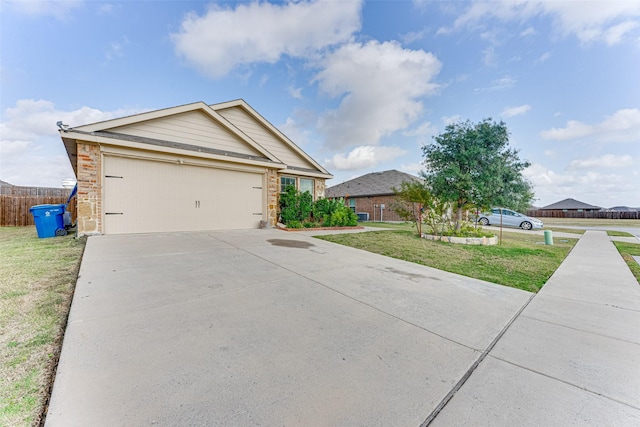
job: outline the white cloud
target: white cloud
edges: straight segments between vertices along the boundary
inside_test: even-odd
[[[622,109],[617,111],[612,115],[607,117],[601,122],[593,125],[574,120],[569,120],[564,128],[554,128],[544,131],[540,134],[544,139],[563,140],[567,140],[592,136],[596,136],[599,140],[607,142],[640,142],[640,109]]]
[[[609,45],[613,45],[621,43],[626,35],[634,30],[640,26],[640,23],[636,21],[627,21],[609,28],[605,31],[603,35],[605,42]]]
[[[56,122],[61,120],[66,124],[74,126],[96,122],[134,113],[132,110],[120,110],[112,112],[105,112],[85,106],[72,111],[58,110],[51,101],[26,99],[17,101],[14,107],[8,108],[3,112],[0,127],[0,164],[1,178],[15,185],[27,185],[59,187],[63,179],[74,176],[64,147],[60,139]]]
[[[446,126],[459,122],[463,120],[461,115],[454,115],[450,116],[445,116],[441,117],[441,119]]]
[[[544,52],[537,60],[537,62],[542,63],[547,61],[552,56],[550,52]]]
[[[234,9],[213,4],[203,17],[194,13],[190,14],[183,20],[180,31],[171,35],[177,53],[205,74],[215,78],[224,76],[237,66],[255,63],[275,63],[284,55],[295,57],[308,57],[327,47],[345,42],[351,39],[353,33],[359,30],[361,25],[360,11],[362,5],[361,1],[337,2],[309,1],[300,1],[281,4],[264,2],[240,3]]]
[[[475,88],[474,93],[478,94],[482,93],[499,91],[502,90],[509,89],[513,87],[518,80],[509,75],[506,75],[492,81],[490,86],[482,88]]]
[[[526,37],[528,36],[537,34],[537,31],[532,27],[528,27],[528,28],[521,32],[520,35],[522,37]]]
[[[343,97],[338,109],[326,111],[319,121],[318,127],[325,136],[325,145],[332,148],[341,148],[359,145],[377,145],[380,139],[396,131],[405,129],[422,114],[423,108],[420,98],[433,93],[439,87],[431,81],[441,70],[441,63],[433,54],[420,50],[403,49],[397,42],[383,42],[371,41],[365,44],[351,43],[342,46],[334,52],[321,59],[319,64],[322,69],[313,80],[319,83],[319,90],[332,97]]]
[[[366,145],[353,148],[349,153],[340,153],[335,155],[330,159],[325,160],[325,164],[329,169],[344,170],[356,170],[368,168],[373,168],[380,163],[392,160],[407,153],[405,150],[394,146],[386,147]]]
[[[300,87],[296,88],[291,86],[288,88],[288,92],[291,97],[297,99],[301,99],[303,98],[302,93],[302,88]]]
[[[431,122],[427,121],[418,126],[403,132],[403,135],[409,137],[415,137],[417,145],[421,146],[425,144],[430,138],[438,133],[438,129]]]
[[[500,114],[504,117],[511,117],[524,114],[529,111],[530,111],[531,107],[530,105],[526,104],[523,105],[515,107],[508,107]]]
[[[637,164],[630,155],[626,154],[622,155],[607,154],[602,156],[594,157],[583,159],[578,159],[571,161],[567,167],[568,171],[604,168],[613,169],[625,168]]]
[[[558,173],[539,164],[534,164],[522,173],[534,184],[537,206],[544,206],[568,198],[572,198],[601,207],[609,207],[617,205],[640,206],[640,197],[637,190],[636,178],[629,178],[635,173],[633,168],[620,169],[613,173],[604,173],[592,170],[575,170]]]
[[[411,163],[409,164],[401,164],[400,169],[400,171],[411,174],[416,176],[420,176],[420,172],[424,171],[424,166],[420,163]]]
[[[424,39],[427,34],[427,29],[424,29],[418,32],[410,32],[405,34],[400,37],[402,41],[404,44],[408,44]]]
[[[8,2],[2,5],[3,8],[7,4],[11,5],[14,10],[20,13],[33,16],[52,16],[57,19],[63,21],[68,19],[70,14],[73,10],[81,7],[84,5],[84,1],[78,0],[29,0],[25,1],[18,1]]]
[[[487,19],[492,17],[501,21],[525,22],[526,20],[540,16],[550,16],[554,21],[556,31],[563,35],[573,35],[583,43],[602,42],[611,45],[623,42],[626,36],[633,38],[631,34],[640,24],[640,2],[634,1],[609,1],[605,3],[600,1],[545,1],[504,0],[500,1],[477,1],[472,3],[455,21],[451,27],[438,29],[438,34],[445,34],[456,30],[467,29],[482,29],[484,32],[487,25]]]

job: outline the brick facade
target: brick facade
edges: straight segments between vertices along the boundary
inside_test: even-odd
[[[369,221],[381,221],[381,212],[380,205],[384,203],[385,207],[382,211],[382,221],[404,221],[393,211],[392,207],[395,202],[395,195],[386,195],[384,196],[379,196],[351,197],[345,200],[345,205],[350,206],[349,199],[354,199],[356,202],[355,212],[358,213],[364,212],[369,213]]]
[[[77,217],[78,231],[79,235],[85,235],[100,234],[103,232],[102,225],[102,186],[101,155],[99,146],[81,142],[77,142],[77,179],[78,183],[77,202]]]

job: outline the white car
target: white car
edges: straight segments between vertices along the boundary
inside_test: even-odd
[[[483,225],[490,225],[499,226],[502,222],[502,226],[517,227],[527,230],[538,228],[543,228],[543,223],[539,219],[527,216],[523,214],[504,208],[493,208],[491,212],[479,214],[477,222]],[[501,216],[501,210],[502,212],[502,219]]]

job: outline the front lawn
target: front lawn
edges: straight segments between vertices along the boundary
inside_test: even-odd
[[[614,241],[614,243],[621,255],[640,284],[640,264],[638,264],[632,256],[640,256],[640,244],[631,243],[625,242],[620,242]]]
[[[0,426],[19,426],[38,425],[48,396],[52,375],[59,352],[80,262],[86,239],[75,239],[72,235],[38,240],[35,227],[0,227],[0,331]]]
[[[420,264],[446,271],[533,292],[539,291],[576,243],[577,239],[556,240],[553,246],[539,244],[545,240],[542,236],[504,231],[502,245],[496,246],[483,246],[461,245],[430,241],[418,238],[410,224],[395,224],[393,230],[370,233],[363,233],[317,236],[317,238]]]

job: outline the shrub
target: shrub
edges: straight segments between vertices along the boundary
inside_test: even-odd
[[[330,222],[330,226],[338,227],[345,226],[357,226],[357,215],[349,208],[343,205],[331,214]]]
[[[313,202],[311,194],[308,192],[301,193],[296,190],[294,186],[287,186],[284,193],[280,194],[280,214],[282,222],[289,227],[291,222],[294,221],[302,222],[309,218],[313,207]]]
[[[296,229],[300,229],[303,228],[303,224],[301,221],[297,220],[292,220],[287,223],[286,224],[288,228]]]

